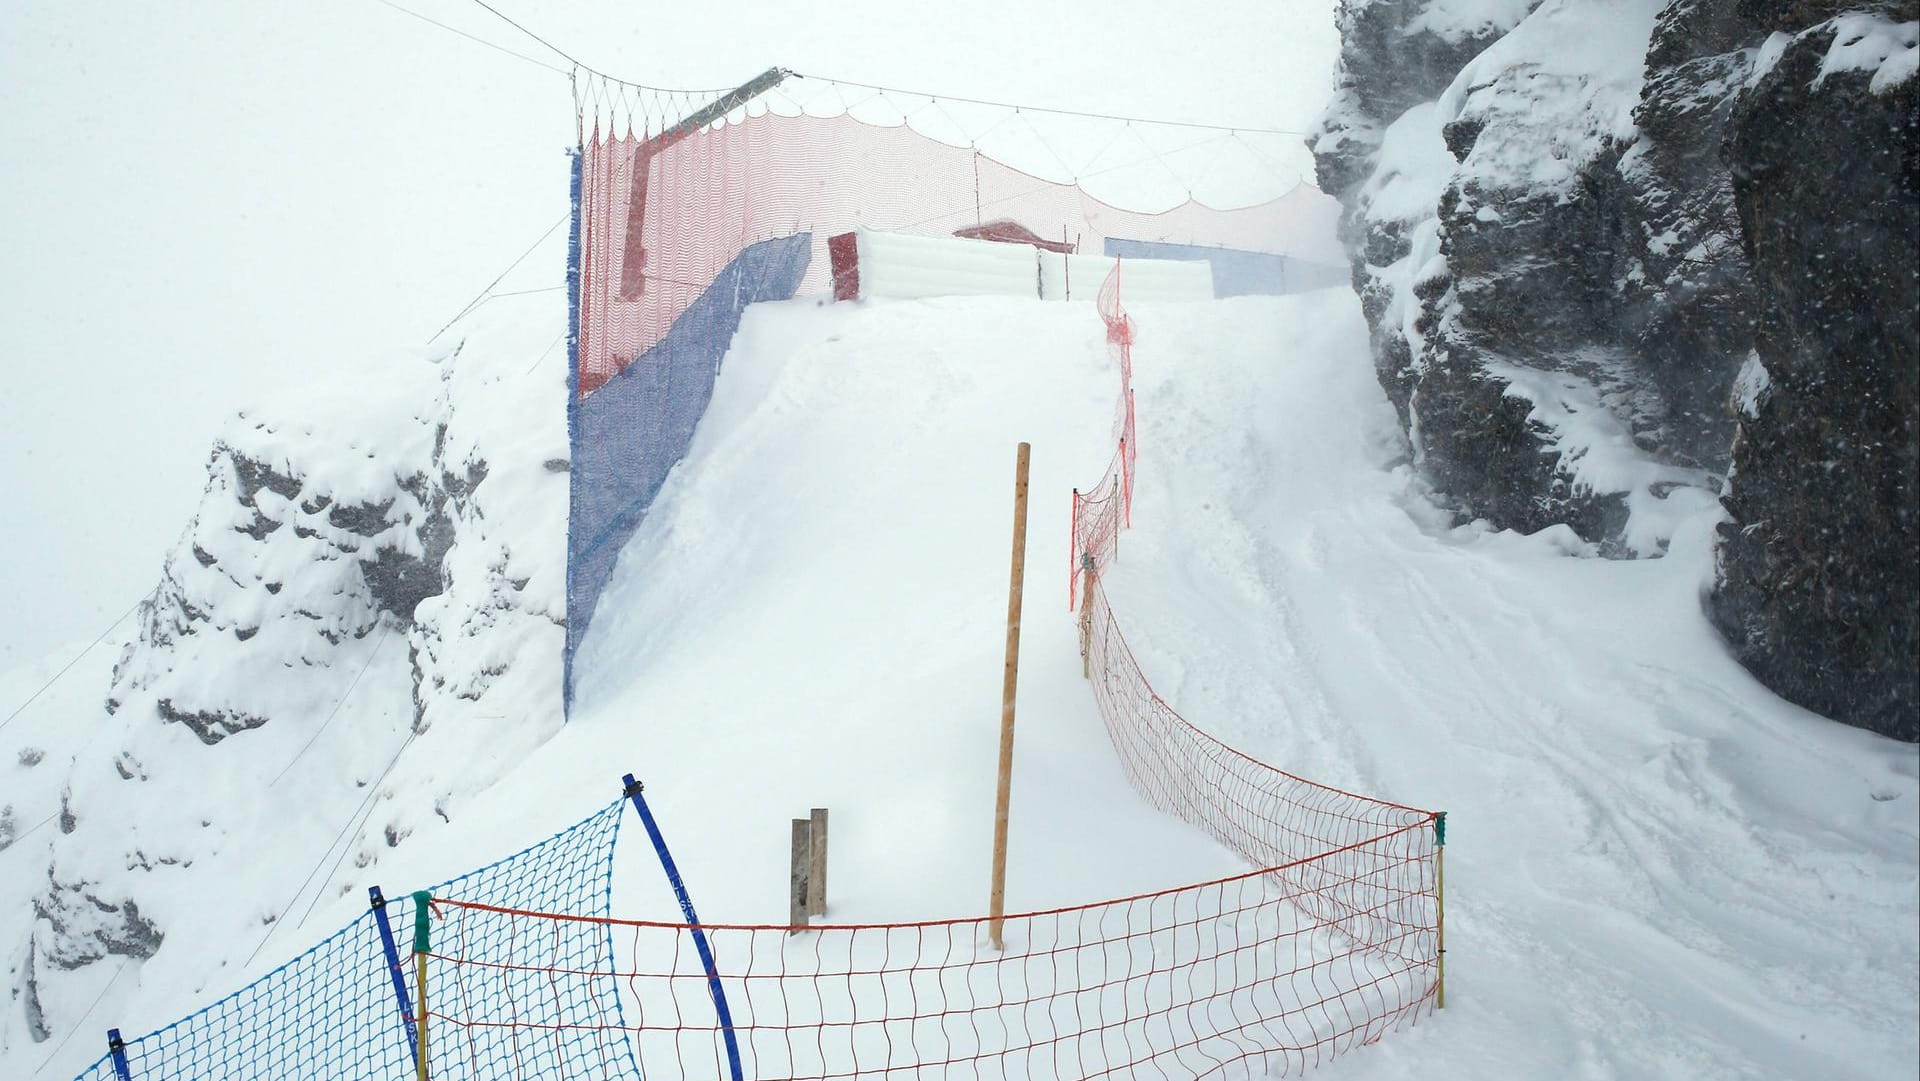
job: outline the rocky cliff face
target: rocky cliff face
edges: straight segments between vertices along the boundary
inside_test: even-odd
[[[328,382],[238,417],[215,443],[201,505],[139,613],[139,631],[115,665],[96,739],[117,741],[111,756],[76,756],[14,987],[34,1040],[73,1023],[97,962],[153,962],[222,935],[263,939],[279,921],[338,891],[329,881],[339,871],[360,877],[428,815],[445,815],[560,726],[559,665],[563,626],[565,502],[564,361],[554,350],[544,357],[505,307],[460,348],[334,373]],[[308,884],[272,881],[249,856],[262,843],[328,853]],[[211,904],[181,904],[175,878],[192,867],[199,882],[222,881],[229,896]]]
[[[1916,605],[1920,603],[1920,393],[1920,81],[1914,78],[1918,23],[1911,21],[1920,5],[1907,2],[1815,21],[1808,5],[1786,5],[1779,25],[1813,24],[1769,38],[1751,87],[1739,102],[1729,146],[1741,231],[1757,295],[1757,342],[1741,385],[1728,520],[1720,528],[1723,581],[1713,600],[1714,615],[1748,667],[1779,694],[1811,708],[1910,740],[1920,740],[1920,696],[1915,689]]]
[[[1659,556],[1681,520],[1728,498],[1716,616],[1749,666],[1783,694],[1844,720],[1915,739],[1913,636],[1920,596],[1888,557],[1901,535],[1911,552],[1913,489],[1912,212],[1913,1],[1834,3],[1748,0],[1344,0],[1342,81],[1315,147],[1321,186],[1344,202],[1343,226],[1382,384],[1402,416],[1419,470],[1459,515],[1525,531],[1565,522],[1609,556]],[[1762,392],[1772,354],[1790,354],[1802,416],[1754,431],[1783,391]],[[1835,335],[1851,345],[1804,346],[1837,319],[1870,328]],[[1852,686],[1847,705],[1813,684]],[[1850,457],[1814,445],[1845,440]]]

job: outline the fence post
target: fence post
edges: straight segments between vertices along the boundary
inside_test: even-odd
[[[1069,577],[1069,611],[1073,612],[1075,601],[1075,577],[1079,567],[1079,538],[1078,527],[1080,508],[1079,490],[1075,487],[1072,491],[1072,512],[1069,539],[1070,572]]]
[[[744,1081],[737,1039],[730,1011],[707,938],[700,925],[688,892],[667,847],[665,840],[644,798],[643,785],[630,774],[623,776],[624,793],[634,806],[662,864],[664,872],[680,906],[707,976],[709,994],[714,1003],[724,1039],[732,1081]]]
[[[1083,678],[1091,679],[1092,607],[1092,597],[1094,586],[1095,565],[1090,552],[1081,554],[1081,572],[1083,576],[1083,592],[1081,600],[1081,610],[1078,622],[1080,652],[1083,660]]]
[[[828,847],[828,808],[812,808],[810,814],[809,837],[809,865],[807,879],[807,915],[825,915]]]
[[[1003,924],[1007,840],[1025,554],[1030,443],[1020,442],[1017,452],[1011,579],[1009,593],[995,816],[989,935],[995,950],[1004,949]]]
[[[420,890],[412,894],[415,907],[413,947],[416,985],[415,994],[417,1009],[414,1044],[417,1081],[429,1081],[427,969],[427,957],[431,950],[430,911],[432,896],[429,890]]]
[[[1445,1002],[1444,886],[1444,857],[1446,812],[1437,812],[1434,817],[1435,828],[1436,860],[1437,995],[1436,1008],[1444,1010]]]
[[[373,912],[403,1027],[405,1041],[409,1054],[417,1060],[419,1051],[414,1019],[406,991],[404,973],[386,909],[387,903],[379,887],[369,887],[370,906]]]
[[[811,843],[809,819],[796,818],[791,820],[790,877],[788,935],[796,934],[806,926],[810,908],[808,874]]]
[[[108,1030],[108,1046],[118,1081],[131,1081],[130,1067],[121,1033],[117,1027]]]

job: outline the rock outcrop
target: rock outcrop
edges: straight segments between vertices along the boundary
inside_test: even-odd
[[[1382,385],[1402,417],[1419,472],[1459,515],[1525,531],[1569,524],[1606,556],[1660,556],[1680,522],[1728,499],[1714,614],[1746,664],[1780,693],[1845,721],[1914,739],[1914,626],[1920,619],[1912,552],[1914,447],[1913,32],[1915,2],[1753,0],[1344,0],[1342,81],[1315,145],[1320,185],[1344,202],[1343,227]]]
[[[75,761],[16,987],[35,1039],[77,1020],[50,1007],[46,992],[70,973],[112,958],[159,963],[178,938],[189,952],[221,926],[160,882],[191,867],[200,881],[226,881],[244,927],[263,940],[284,916],[294,883],[253,882],[248,848],[264,836],[328,856],[291,900],[305,906],[334,893],[326,867],[358,877],[426,820],[487,783],[559,727],[563,611],[566,478],[548,466],[564,449],[564,359],[550,350],[543,367],[504,304],[459,348],[336,373],[332,380],[236,418],[214,445],[200,506],[139,613],[139,632],[116,663],[97,739],[119,745]]]
[[[1777,693],[1821,712],[1908,740],[1920,740],[1920,694],[1915,690],[1920,596],[1920,205],[1920,80],[1913,77],[1917,34],[1912,3],[1828,19],[1770,41],[1756,79],[1739,104],[1729,148],[1745,250],[1752,263],[1759,333],[1740,396],[1728,520],[1720,528],[1721,585],[1713,597],[1713,613],[1745,664]],[[1775,5],[1789,9],[1785,26],[1815,5]]]

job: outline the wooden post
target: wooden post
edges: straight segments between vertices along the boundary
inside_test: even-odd
[[[789,934],[795,934],[807,924],[809,911],[807,878],[810,858],[810,829],[811,823],[809,819],[795,818],[792,822],[792,834],[790,866],[790,893]]]
[[[1004,949],[1003,924],[1007,843],[1025,552],[1030,444],[1021,442],[1017,451],[1014,518],[1001,721],[995,818],[989,931],[992,944],[996,950]]]
[[[416,1024],[418,1045],[416,1051],[416,1067],[417,1081],[429,1081],[427,1010],[427,968],[426,953],[415,953],[416,979],[416,997],[419,1003]]]
[[[809,836],[809,866],[807,880],[807,911],[809,915],[825,915],[828,847],[828,810],[824,808],[812,808],[810,813]]]
[[[1083,678],[1091,679],[1092,607],[1092,597],[1094,585],[1094,563],[1090,554],[1086,554],[1081,557],[1082,565],[1083,586],[1079,622],[1079,640],[1080,650],[1083,661]]]

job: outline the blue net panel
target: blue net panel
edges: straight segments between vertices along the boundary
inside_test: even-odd
[[[144,1081],[290,1081],[297,1079],[390,1081],[416,1074],[411,1021],[401,1006],[376,912],[371,909],[310,950],[206,1008],[125,1044],[128,1077]],[[488,1079],[554,1076],[639,1077],[621,1030],[603,1024],[621,1013],[616,988],[604,976],[614,965],[607,928],[598,924],[563,925],[537,943],[493,933],[487,921],[467,914],[457,946],[464,957],[478,957],[485,976],[447,984],[444,1003],[435,1001],[429,958],[430,1056],[434,1076]],[[521,852],[441,885],[432,893],[504,908],[609,915],[612,859],[625,800]],[[413,1006],[413,901],[399,894],[386,903],[410,1012]],[[518,1019],[519,1028],[473,1028],[432,1041],[442,1011]],[[77,1076],[76,1081],[114,1081],[119,1075],[111,1053]],[[543,971],[525,972],[525,960],[538,956]],[[527,1046],[529,1031],[544,1037],[538,1046]]]
[[[574,658],[623,545],[634,533],[673,466],[683,458],[711,398],[719,367],[748,304],[794,296],[811,260],[812,234],[801,233],[748,245],[672,324],[666,336],[591,394],[571,398],[569,431],[571,447],[567,633],[564,664],[567,703],[572,699]]]

